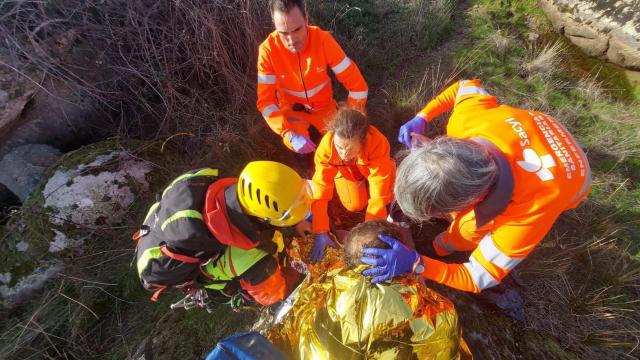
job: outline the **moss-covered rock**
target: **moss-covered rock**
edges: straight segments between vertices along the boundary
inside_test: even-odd
[[[150,186],[156,177],[152,173],[154,169],[153,162],[159,155],[154,147],[144,147],[142,142],[114,138],[86,146],[66,154],[50,167],[34,192],[25,202],[21,210],[13,216],[5,228],[3,240],[0,246],[0,294],[6,306],[24,298],[29,293],[41,287],[47,279],[54,277],[64,268],[63,264],[73,257],[82,255],[99,237],[94,235],[123,224],[139,194],[147,194]]]

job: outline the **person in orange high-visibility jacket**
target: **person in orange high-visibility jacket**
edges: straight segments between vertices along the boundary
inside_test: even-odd
[[[330,125],[330,129],[323,137],[315,154],[315,173],[312,179],[314,184],[312,210],[312,230],[315,235],[314,245],[312,249],[311,260],[315,263],[323,258],[326,246],[336,246],[328,236],[329,228],[328,204],[333,196],[334,186],[344,208],[355,213],[366,208],[365,220],[376,219],[383,219],[387,217],[387,206],[393,199],[392,190],[395,177],[395,164],[390,155],[390,145],[385,136],[377,129],[368,123],[367,116],[356,110],[345,108],[339,111]]]
[[[325,132],[326,123],[335,114],[337,105],[333,97],[331,79],[327,72],[327,68],[331,69],[338,79],[349,92],[347,102],[350,107],[364,111],[368,93],[368,87],[356,64],[348,57],[330,33],[315,26],[309,26],[303,1],[272,1],[271,12],[276,30],[260,45],[257,68],[257,107],[271,129],[283,138],[284,144],[290,149],[302,154],[313,152],[316,147],[309,137],[308,126],[314,126],[321,133]]]
[[[374,277],[373,281],[382,281],[399,273],[414,272],[434,281],[465,291],[478,292],[498,284],[507,274],[526,258],[542,239],[562,212],[575,207],[588,195],[591,183],[590,169],[587,158],[570,133],[555,118],[542,113],[498,104],[496,98],[488,93],[479,80],[464,80],[455,83],[430,102],[411,120],[401,127],[399,140],[412,147],[411,138],[422,134],[426,122],[449,110],[453,110],[447,125],[447,135],[415,147],[399,166],[394,193],[399,206],[407,216],[419,220],[451,215],[453,220],[447,231],[437,236],[433,243],[434,250],[441,256],[461,251],[472,251],[469,260],[462,264],[451,264],[418,254],[394,243],[391,249],[366,249],[363,262],[377,266],[365,272]]]

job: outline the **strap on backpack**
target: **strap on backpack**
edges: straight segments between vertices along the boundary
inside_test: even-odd
[[[159,295],[168,287],[165,285],[158,285],[158,290],[155,291],[150,299],[151,301],[156,302],[157,302]]]
[[[183,255],[176,253],[172,252],[165,244],[164,246],[160,247],[160,251],[165,255],[175,260],[181,261],[186,263],[197,264],[201,263],[201,260],[199,258]]]
[[[136,241],[137,242],[143,237],[150,233],[150,227],[146,225],[142,225],[132,236],[132,240]]]

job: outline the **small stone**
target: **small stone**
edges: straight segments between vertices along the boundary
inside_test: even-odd
[[[58,275],[62,268],[59,264],[54,264],[48,268],[42,267],[38,268],[31,274],[19,280],[14,286],[10,287],[6,285],[0,285],[0,298],[8,300],[8,305],[13,306],[28,298],[31,293],[42,288],[46,282],[48,280]]]
[[[16,244],[16,250],[19,252],[25,252],[29,248],[29,244],[28,243],[24,241],[20,241],[20,242]]]
[[[53,230],[55,234],[54,239],[54,241],[50,242],[49,247],[49,252],[58,252],[64,250],[67,246],[67,237],[61,232],[54,229]]]
[[[49,243],[49,252],[53,253],[62,251],[68,248],[77,248],[83,244],[83,240],[76,240],[68,237],[63,233],[55,229],[52,229],[55,234],[53,241]]]
[[[4,284],[8,284],[11,281],[12,277],[11,273],[8,272],[0,274],[0,282]]]
[[[537,41],[539,39],[540,35],[534,32],[528,32],[527,35],[528,41],[533,42]]]

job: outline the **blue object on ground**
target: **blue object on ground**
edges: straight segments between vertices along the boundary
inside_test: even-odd
[[[286,356],[281,352],[263,336],[256,332],[244,332],[242,333],[237,333],[219,341],[216,346],[206,358],[205,360],[287,360]]]

